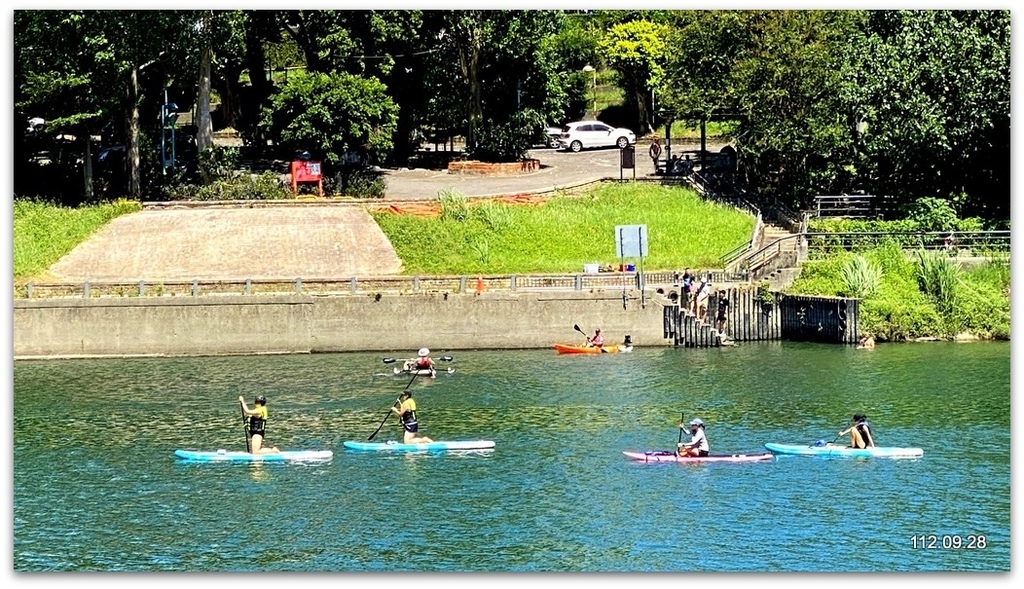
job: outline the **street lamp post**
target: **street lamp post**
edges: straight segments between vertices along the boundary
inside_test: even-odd
[[[161,108],[161,162],[163,175],[166,175],[168,167],[173,168],[175,160],[175,132],[178,108],[176,104],[168,101],[166,88],[165,90],[164,103]],[[166,156],[166,135],[169,125],[171,141],[170,150],[171,153],[169,161]]]
[[[592,66],[588,64],[584,67],[582,71],[592,73],[593,77],[592,92],[592,97],[593,103],[592,110],[593,108],[595,119],[597,115],[596,104],[596,69]]]

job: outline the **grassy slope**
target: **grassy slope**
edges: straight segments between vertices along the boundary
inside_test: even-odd
[[[120,215],[141,210],[139,202],[120,200],[115,202],[72,209],[35,201],[15,200],[13,211],[13,270],[15,282],[20,283],[41,273],[112,219]]]
[[[466,207],[465,212],[451,211],[436,220],[378,212],[374,216],[402,259],[406,274],[519,273],[553,273],[580,272],[586,263],[616,264],[615,226],[620,225],[648,225],[648,256],[643,259],[645,271],[692,268],[715,268],[721,266],[720,257],[748,240],[753,227],[753,218],[730,207],[704,201],[692,191],[681,188],[629,183],[601,185],[584,197],[554,198],[542,205],[534,207],[493,203]]]

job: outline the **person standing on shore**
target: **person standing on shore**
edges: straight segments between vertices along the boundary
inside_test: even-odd
[[[718,307],[716,319],[716,328],[720,337],[724,340],[727,339],[725,332],[728,321],[728,314],[730,304],[725,290],[720,290],[718,294]]]

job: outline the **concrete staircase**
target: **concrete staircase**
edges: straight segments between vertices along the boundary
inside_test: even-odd
[[[768,246],[776,246],[765,251],[768,255],[751,260],[751,267],[760,280],[768,280],[771,290],[778,291],[792,283],[800,273],[799,263],[803,257],[800,250],[801,240],[792,238],[793,233],[787,229],[767,222],[764,226],[763,236],[760,245],[762,249]],[[757,271],[762,269],[764,273]]]

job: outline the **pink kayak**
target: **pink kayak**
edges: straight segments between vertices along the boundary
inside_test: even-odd
[[[628,451],[622,451],[626,456],[637,461],[650,462],[669,462],[692,463],[715,462],[749,462],[770,460],[774,456],[770,452],[751,454],[712,454],[703,457],[687,456],[679,456],[671,451],[646,451],[642,452]]]

